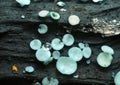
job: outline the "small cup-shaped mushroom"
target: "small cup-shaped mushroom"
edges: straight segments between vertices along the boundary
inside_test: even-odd
[[[40,82],[35,82],[34,85],[41,85]]]
[[[62,41],[58,38],[54,38],[51,43],[52,48],[55,50],[61,50],[64,46],[63,42],[60,42]]]
[[[51,58],[47,58],[49,59],[45,61],[42,63],[45,65],[48,65],[51,61],[52,63],[53,57],[49,57]]]
[[[65,3],[61,1],[57,2],[57,5],[60,7],[64,7],[65,5]]]
[[[81,50],[82,49],[80,49],[77,47],[73,47],[69,49],[68,53],[69,57],[73,59],[74,61],[78,61],[82,60],[83,56],[83,54]]]
[[[117,73],[114,78],[114,81],[115,85],[120,85],[120,71],[118,72]]]
[[[47,61],[51,56],[51,52],[48,50],[42,49],[42,48],[38,50],[37,50],[35,55],[37,60],[43,62]]]
[[[113,56],[110,54],[103,52],[101,52],[97,57],[97,63],[102,67],[109,67],[110,66],[113,59]]]
[[[40,49],[42,44],[40,40],[39,39],[35,39],[31,41],[30,44],[30,48],[34,50],[36,50]]]
[[[25,68],[25,72],[29,73],[33,73],[34,71],[34,67],[32,66],[26,66]]]
[[[60,59],[60,52],[58,51],[53,51],[52,56],[53,58],[57,60],[59,57]]]
[[[62,41],[66,46],[70,46],[73,45],[73,44],[75,40],[72,34],[65,34],[62,39]]]
[[[48,17],[49,13],[49,11],[47,10],[42,10],[38,13],[39,17],[45,18],[43,17]]]
[[[91,0],[95,3],[96,3],[104,1],[105,0]]]
[[[44,44],[43,44],[42,48],[46,50],[50,50],[52,47],[51,48],[51,43],[47,42]]]
[[[26,5],[30,5],[31,1],[32,0],[16,0],[16,2],[20,4],[21,8],[22,7]]]
[[[109,46],[107,45],[103,45],[102,47],[101,45],[101,49],[104,53],[105,52],[109,54],[114,54],[114,50]]]
[[[68,57],[61,57],[57,60],[56,65],[56,67],[59,72],[66,75],[70,75],[74,73],[77,69],[77,64],[72,58]]]
[[[85,45],[84,43],[78,43],[78,46],[81,48],[79,49],[84,49]]]
[[[42,79],[42,85],[59,85],[59,83],[58,79],[54,78],[51,77],[50,79],[47,77],[46,77]]]
[[[48,29],[48,26],[45,24],[40,24],[38,30],[39,34],[43,34],[47,33]]]
[[[52,19],[55,20],[59,20],[60,18],[60,14],[56,12],[50,12],[49,14]]]
[[[73,26],[78,25],[80,22],[80,18],[76,15],[70,15],[68,19],[69,24]]]
[[[84,47],[83,51],[81,52],[83,52],[83,56],[86,58],[90,58],[90,57],[92,53],[92,51],[90,47]]]

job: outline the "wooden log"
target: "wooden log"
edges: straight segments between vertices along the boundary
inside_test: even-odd
[[[109,85],[114,83],[112,76],[113,71],[115,73],[119,71],[120,67],[119,68],[120,62],[120,57],[119,59],[120,52],[119,50],[120,46],[119,42],[120,42],[119,38],[120,36],[106,37],[104,38],[99,34],[88,33],[80,32],[77,30],[73,30],[71,33],[74,35],[75,39],[75,44],[72,46],[77,46],[78,42],[81,42],[88,43],[92,49],[92,55],[90,59],[91,63],[90,64],[86,64],[86,59],[81,60],[83,61],[78,62],[78,68],[76,72],[72,75],[68,76],[63,75],[58,72],[55,66],[56,62],[55,60],[48,65],[46,66],[40,62],[39,63],[35,57],[35,51],[31,50],[29,46],[30,41],[37,38],[41,40],[43,42],[41,43],[51,42],[52,38],[58,37],[61,39],[64,34],[69,32],[67,32],[70,26],[69,25],[67,21],[67,17],[68,18],[70,14],[74,14],[78,15],[81,19],[82,20],[80,26],[76,26],[79,27],[83,26],[84,27],[92,23],[90,22],[93,16],[102,18],[106,12],[107,10],[109,14],[104,16],[113,20],[112,15],[110,16],[108,15],[113,13],[118,9],[111,10],[108,9],[114,8],[118,8],[119,12],[119,2],[115,4],[115,1],[110,0],[107,2],[105,2],[109,5],[101,4],[102,5],[90,3],[84,4],[79,2],[78,4],[76,1],[70,1],[66,2],[66,6],[67,12],[59,12],[60,8],[56,6],[56,3],[46,1],[44,2],[32,2],[30,6],[23,8],[19,7],[19,5],[13,0],[9,0],[7,1],[1,0],[0,7],[0,59],[0,79],[4,79],[8,78],[9,79],[16,78],[25,79],[29,80],[33,82],[36,81],[40,81],[41,83],[42,78],[46,77],[46,76],[58,78],[58,81],[59,79],[61,85],[64,84],[72,84],[74,85],[78,84],[103,85]],[[97,64],[96,59],[97,55],[101,52],[100,47],[105,44],[110,45],[115,51],[114,59],[113,60],[112,65],[108,68],[103,69]],[[61,19],[58,21],[54,21],[50,19],[40,19],[38,16],[38,12],[43,9],[52,10],[58,11],[61,15]],[[40,23],[44,23],[48,25],[49,29],[48,33],[44,35],[40,35],[37,31],[38,26]],[[24,73],[23,74],[24,68],[29,65],[30,65],[34,67],[35,69],[34,73],[30,74]],[[13,73],[13,72],[11,68],[12,65],[16,65],[18,69],[18,73]],[[62,55],[67,55],[67,50],[71,47],[65,47],[61,52]],[[21,19],[21,15],[25,15],[25,19]],[[77,75],[80,77],[76,78],[73,77]]]

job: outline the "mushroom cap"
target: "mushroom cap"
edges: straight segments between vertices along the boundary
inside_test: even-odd
[[[48,79],[48,77],[44,77],[46,78],[43,78],[42,83],[42,85],[59,85],[59,83],[58,79],[50,77],[52,78]]]
[[[35,39],[31,41],[30,44],[30,48],[34,50],[36,50],[40,49],[42,44],[40,40],[39,39]]]
[[[60,1],[56,3],[58,4],[57,5],[61,7],[64,7],[65,5],[65,3],[61,1]]]
[[[81,52],[83,52],[83,56],[86,58],[90,58],[90,57],[92,53],[92,51],[90,47],[84,47],[83,51]]]
[[[53,58],[57,60],[59,57],[60,59],[60,52],[58,51],[53,51],[52,56]]]
[[[25,69],[26,72],[30,73],[34,72],[34,70],[33,66],[26,66]]]
[[[115,75],[114,80],[115,85],[120,85],[120,71]]]
[[[56,67],[59,72],[66,75],[70,75],[74,73],[77,69],[77,64],[72,58],[68,57],[61,57],[57,60],[56,65]]]
[[[78,47],[79,45],[80,49],[82,49],[86,46],[85,45],[84,43],[78,43]]]
[[[114,54],[114,50],[109,46],[107,45],[103,45],[102,47],[101,45],[101,49],[104,53],[105,52],[109,54]]]
[[[80,18],[76,15],[70,15],[68,19],[69,24],[73,26],[78,25],[80,22]]]
[[[62,41],[66,46],[70,46],[73,45],[74,41],[75,41],[73,35],[71,34],[65,34],[62,39]]]
[[[54,38],[51,43],[52,48],[55,50],[61,50],[64,46],[63,42],[60,42],[62,41],[58,38]]]
[[[38,50],[37,50],[35,55],[38,61],[42,61],[43,62],[48,60],[51,56],[51,52],[48,50],[42,49],[42,48]]]
[[[51,12],[49,13],[51,18],[55,20],[61,19],[60,18],[60,14],[56,12]]]
[[[80,48],[76,47],[73,47],[69,49],[68,53],[69,57],[73,59],[74,61],[78,61],[82,60],[83,56],[83,54]]]
[[[42,10],[38,13],[39,17],[43,17],[43,18],[48,16],[49,15],[49,11],[47,10]]]
[[[43,34],[47,33],[48,29],[48,26],[45,24],[40,24],[38,30],[39,33],[42,34]]]
[[[113,59],[112,55],[109,54],[104,52],[101,52],[97,57],[97,63],[102,67],[109,67],[110,66]]]
[[[31,0],[17,0],[15,1],[21,5],[21,6],[28,5],[31,3]]]

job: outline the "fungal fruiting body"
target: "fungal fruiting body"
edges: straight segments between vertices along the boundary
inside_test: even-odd
[[[81,50],[82,49],[80,49],[77,47],[73,47],[69,49],[68,53],[69,57],[73,59],[74,61],[78,61],[82,60],[83,56],[83,54]]]
[[[16,2],[20,4],[21,8],[22,7],[26,5],[30,5],[31,1],[32,0],[16,0]]]
[[[60,52],[58,51],[53,51],[52,56],[53,58],[57,60],[58,59],[60,58]]]
[[[36,83],[33,85],[42,85],[38,82],[34,82]]]
[[[90,58],[90,57],[92,53],[92,51],[90,47],[84,47],[82,53],[83,51],[83,56],[86,58]]]
[[[120,85],[120,71],[118,72],[117,73],[114,78],[114,81],[115,85]]]
[[[60,14],[56,12],[50,12],[49,14],[52,19],[55,20],[59,20],[60,18]]]
[[[58,4],[57,5],[61,7],[64,7],[65,5],[65,3],[61,1],[60,1],[56,3]]]
[[[43,17],[48,17],[49,15],[49,11],[47,10],[42,10],[38,13],[39,17],[45,18]]]
[[[70,46],[73,45],[74,41],[75,41],[73,35],[71,34],[65,34],[62,39],[62,41],[66,46]]]
[[[34,71],[34,67],[32,66],[26,66],[25,68],[25,72],[29,73],[33,73]]]
[[[55,50],[61,50],[64,46],[63,42],[60,42],[62,41],[58,38],[54,38],[51,43],[52,48]]]
[[[78,46],[81,48],[79,49],[84,49],[85,45],[84,43],[78,43]]]
[[[42,44],[40,40],[39,39],[35,39],[31,41],[30,44],[30,48],[34,50],[36,50],[40,49]]]
[[[69,24],[73,26],[78,25],[80,22],[80,18],[76,15],[70,15],[68,19]]]
[[[69,57],[63,57],[65,56],[61,57],[57,60],[56,65],[57,70],[61,73],[66,75],[70,75],[74,73],[77,69],[77,64],[73,59]]]
[[[48,79],[48,77],[46,77],[42,79],[42,85],[59,85],[59,83],[58,79],[54,78],[52,78],[52,77]]]
[[[18,69],[16,65],[12,65],[12,70],[14,73],[18,73]]]
[[[102,2],[104,0],[91,0],[95,3]]]
[[[102,48],[101,49],[102,51],[112,55],[114,54],[114,50],[109,46],[108,45],[104,45],[100,47]]]
[[[48,50],[42,49],[42,48],[38,50],[37,50],[35,54],[37,60],[40,61],[44,62],[48,60],[51,56],[51,52]]]
[[[38,30],[39,34],[43,34],[47,33],[48,29],[48,26],[45,24],[40,24],[38,28]]]
[[[109,67],[110,66],[113,59],[112,55],[109,54],[104,52],[101,52],[97,57],[97,63],[102,67]]]

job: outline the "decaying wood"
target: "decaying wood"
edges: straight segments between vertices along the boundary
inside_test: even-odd
[[[9,78],[24,78],[29,79],[33,81],[41,81],[42,78],[46,76],[59,78],[58,79],[61,84],[68,84],[73,83],[74,85],[78,83],[78,85],[81,83],[82,84],[108,85],[113,84],[113,80],[112,75],[113,71],[115,73],[119,71],[120,67],[120,55],[120,45],[119,32],[117,35],[119,36],[115,36],[114,37],[112,33],[112,37],[107,37],[103,38],[100,34],[95,34],[88,30],[92,26],[96,27],[97,26],[93,24],[91,20],[95,18],[102,20],[103,19],[107,21],[105,22],[111,21],[115,18],[118,22],[120,17],[119,11],[120,13],[120,8],[119,6],[120,2],[117,0],[109,0],[102,4],[98,4],[88,3],[86,4],[74,1],[72,1],[66,2],[65,10],[66,9],[68,10],[65,12],[60,12],[60,7],[56,7],[56,3],[44,1],[42,2],[34,2],[30,4],[30,6],[22,8],[13,0],[1,0],[0,3],[0,79]],[[66,32],[67,34],[66,30],[71,30],[71,28],[74,30],[70,32],[75,36],[75,45],[73,46],[77,46],[78,42],[81,42],[88,43],[92,49],[93,52],[91,58],[90,57],[91,62],[88,66],[86,63],[86,59],[81,60],[83,61],[78,62],[78,67],[77,71],[73,75],[67,76],[61,74],[56,70],[55,66],[56,62],[55,60],[48,65],[46,66],[36,60],[35,55],[35,51],[31,50],[29,46],[30,41],[36,38],[40,39],[43,43],[50,42],[53,38],[57,37],[61,38]],[[108,68],[104,69],[97,65],[96,59],[97,55],[101,52],[100,47],[105,44],[110,45],[115,51],[114,59],[111,66]],[[43,9],[45,9],[59,12],[61,16],[61,19],[57,21],[54,21],[48,18],[46,19],[42,19],[38,17],[38,12]],[[79,26],[71,27],[68,23],[67,20],[70,14],[75,14],[79,16],[81,20],[81,22]],[[48,25],[49,28],[49,32],[47,34],[43,35],[38,34],[37,30],[38,26],[40,23],[44,23]],[[31,74],[23,73],[24,68],[28,65],[31,65],[35,67],[35,72]],[[14,74],[11,69],[11,65],[16,65],[18,68],[18,74]],[[66,48],[61,51],[62,55],[67,55],[67,50],[70,48],[64,47]],[[21,15],[25,15],[25,19],[21,19]],[[75,75],[79,75],[79,78],[74,78]],[[105,33],[98,30],[97,32],[104,34]],[[97,31],[92,29],[92,32],[96,32]]]

